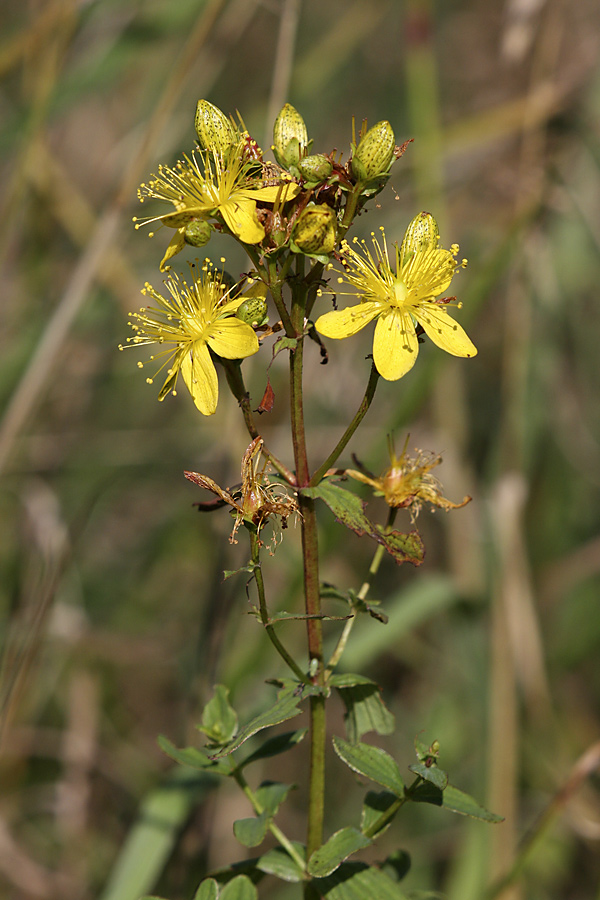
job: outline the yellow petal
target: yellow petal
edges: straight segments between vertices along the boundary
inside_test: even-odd
[[[394,309],[379,318],[375,330],[373,348],[373,355],[375,366],[382,377],[390,381],[397,380],[406,374],[415,364],[418,353],[418,342],[412,320],[409,314],[398,309]]]
[[[259,348],[259,342],[253,329],[248,325],[233,317],[218,320],[208,328],[207,342],[214,352],[227,359],[241,359],[256,353]]]
[[[214,364],[211,359],[209,351],[204,341],[196,341],[193,345],[191,351],[187,353],[181,365],[181,373],[199,411],[206,416],[215,414],[218,398],[218,385],[217,376]]]
[[[412,312],[425,331],[428,337],[439,347],[450,354],[460,357],[473,357],[478,353],[476,348],[460,325],[449,315],[445,307],[432,303],[428,303],[412,309]]]
[[[260,242],[265,236],[264,228],[260,225],[256,213],[256,201],[244,198],[239,194],[219,206],[219,210],[231,231],[244,243],[253,244]]]
[[[283,182],[277,185],[255,189],[241,190],[239,193],[252,200],[260,200],[264,202],[272,203],[276,202],[279,198],[282,203],[293,199],[299,192],[300,186],[294,182]]]
[[[357,333],[385,309],[386,305],[373,301],[369,301],[341,310],[335,310],[324,314],[317,319],[315,326],[320,333],[329,338],[342,339],[353,335]]]
[[[160,263],[160,271],[163,272],[167,271],[170,267],[165,265],[170,259],[182,250],[185,245],[185,225],[176,231],[167,248],[163,258]]]

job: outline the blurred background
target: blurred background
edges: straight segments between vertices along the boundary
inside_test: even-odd
[[[242,117],[259,143],[268,148],[273,118],[286,100],[302,112],[316,151],[348,154],[352,121],[390,119],[398,142],[414,138],[378,202],[356,225],[360,236],[383,224],[392,242],[421,208],[437,215],[444,247],[457,241],[470,263],[452,285],[464,305],[458,316],[480,351],[474,360],[456,360],[425,343],[415,369],[399,383],[382,383],[366,419],[348,449],[376,473],[387,466],[386,435],[445,457],[438,472],[447,498],[474,502],[453,514],[422,512],[418,522],[428,551],[421,569],[384,562],[372,592],[391,619],[387,626],[372,620],[356,628],[343,666],[375,677],[398,724],[394,738],[365,737],[393,752],[403,768],[414,761],[413,738],[441,741],[440,763],[455,783],[506,819],[492,827],[425,806],[402,812],[371,859],[400,847],[412,855],[406,894],[464,900],[589,900],[600,897],[600,371],[598,360],[600,257],[600,8],[596,0],[205,0],[87,0],[3,1],[0,46],[0,245],[2,300],[0,307],[0,566],[1,572],[0,895],[11,900],[134,900],[144,892],[189,899],[205,871],[251,854],[232,838],[231,820],[251,814],[243,797],[204,781],[184,782],[155,742],[160,732],[179,745],[198,741],[194,726],[215,682],[227,682],[243,721],[266,704],[265,678],[281,673],[248,606],[244,574],[223,581],[222,572],[246,564],[247,546],[228,544],[229,514],[198,514],[191,504],[206,497],[182,477],[183,468],[205,472],[223,485],[234,484],[247,439],[236,404],[224,392],[215,417],[201,418],[185,390],[161,403],[136,366],[142,354],[117,352],[146,279],[161,288],[158,264],[170,235],[133,230],[138,183],[194,146],[193,115],[200,96]],[[311,456],[316,464],[328,453],[361,400],[369,370],[370,333],[329,345],[330,365],[320,368],[317,346],[309,347],[307,381]],[[374,551],[322,513],[323,577],[344,589],[361,585]],[[292,528],[265,568],[273,608],[299,610],[299,530]],[[328,833],[357,818],[363,792],[331,753]],[[259,420],[269,445],[290,465],[283,358],[270,368],[276,408]],[[254,776],[302,782],[307,771],[300,748]],[[303,793],[297,790],[279,816],[286,833],[303,840]],[[206,249],[237,275],[248,263],[216,238]],[[263,354],[245,367],[256,406],[265,386]],[[297,888],[266,878],[260,896],[295,897]],[[302,625],[286,624],[281,635],[301,652]],[[343,734],[342,709],[332,703],[331,731]],[[504,890],[500,881],[518,858],[520,875]],[[372,500],[369,514],[383,522],[386,512]]]

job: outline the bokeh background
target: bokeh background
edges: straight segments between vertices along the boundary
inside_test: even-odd
[[[190,467],[232,485],[247,441],[236,404],[223,394],[216,416],[203,420],[184,391],[159,405],[132,352],[117,352],[146,279],[160,287],[158,264],[168,237],[133,230],[137,186],[162,162],[171,163],[193,146],[193,113],[201,96],[242,117],[265,148],[274,116],[287,99],[302,112],[318,151],[348,153],[352,121],[390,119],[399,142],[414,138],[375,207],[357,223],[358,235],[384,224],[390,240],[400,240],[408,221],[422,208],[438,216],[444,246],[456,241],[470,262],[455,284],[464,305],[459,317],[480,350],[475,360],[456,360],[424,344],[416,368],[399,383],[383,385],[349,450],[377,473],[387,466],[386,436],[445,456],[439,474],[450,499],[474,498],[464,510],[419,517],[428,557],[420,570],[385,563],[373,591],[391,618],[388,627],[372,620],[354,634],[345,665],[376,677],[399,728],[393,739],[369,735],[407,765],[414,760],[413,737],[441,741],[441,763],[454,782],[506,818],[499,827],[474,823],[433,808],[414,808],[398,818],[377,853],[401,847],[413,857],[406,893],[462,900],[589,900],[600,897],[600,370],[598,363],[600,256],[600,8],[595,0],[176,0],[2,1],[0,50],[0,244],[2,299],[0,307],[0,613],[1,617],[0,894],[8,900],[134,900],[144,892],[190,898],[204,872],[250,853],[232,839],[231,820],[251,814],[236,792],[182,782],[155,742],[160,732],[179,745],[198,740],[194,726],[215,682],[226,682],[243,720],[266,705],[264,679],[280,672],[248,607],[244,574],[223,582],[222,573],[246,563],[247,547],[228,544],[228,513],[201,516],[191,507],[199,493],[180,474]],[[312,459],[327,453],[361,399],[368,372],[369,334],[330,346],[330,365],[321,368],[316,347],[308,352],[307,399]],[[322,515],[323,577],[343,587],[360,587],[373,550]],[[299,531],[291,529],[266,568],[274,608],[299,609]],[[362,791],[331,753],[327,832],[357,819]],[[284,362],[277,359],[271,370],[277,405],[259,421],[269,444],[289,463]],[[307,768],[300,752],[271,765],[262,775],[302,782]],[[299,790],[280,814],[285,831],[303,839],[303,798]],[[264,355],[248,362],[249,382],[257,402],[264,387]],[[206,249],[239,272],[245,261],[215,240]],[[296,896],[290,887],[265,879],[263,896]],[[513,865],[518,858],[522,869],[507,890],[492,887]],[[286,624],[285,639],[301,652],[302,627]],[[331,730],[342,733],[342,710],[332,707]],[[372,501],[373,518],[386,513]]]

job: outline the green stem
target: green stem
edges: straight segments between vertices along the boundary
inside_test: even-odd
[[[411,794],[420,783],[424,780],[418,776],[415,780],[405,791],[403,797],[399,797],[392,805],[373,822],[370,827],[364,830],[364,835],[369,838],[373,838],[391,821],[398,811],[407,801],[411,799]]]
[[[310,486],[316,486],[321,480],[325,474],[333,465],[337,460],[343,451],[365,416],[372,402],[379,378],[380,377],[374,364],[372,364],[371,371],[365,394],[357,412],[336,446],[326,459],[313,475],[310,481]]]
[[[337,665],[345,649],[357,616],[356,612],[346,623],[336,646],[326,667],[325,674],[325,682],[327,682]],[[368,576],[357,595],[359,600],[364,600],[368,593],[373,579],[379,568],[385,552],[383,545],[378,545],[373,557],[368,573]],[[388,514],[388,519],[384,530],[388,532],[392,527],[396,517],[397,509],[391,507]]]
[[[302,871],[306,871],[306,862],[300,855],[295,848],[293,844],[274,822],[270,820],[269,825],[269,829],[274,836],[284,848],[300,869]],[[231,774],[250,802],[254,811],[257,815],[261,815],[264,811],[263,806],[259,802],[240,770],[233,768]]]
[[[253,573],[257,588],[259,601],[259,611],[263,625],[271,642],[279,654],[302,683],[307,683],[306,675],[287,651],[277,636],[271,623],[266,602],[264,583],[260,561],[260,540],[257,531],[250,531],[251,557],[254,568]]]
[[[357,210],[358,204],[360,199],[363,186],[361,183],[357,183],[351,193],[349,193],[347,199],[343,217],[338,230],[338,239],[341,240],[345,235],[351,225]]]
[[[300,256],[297,261],[297,278],[291,281],[292,293],[291,319],[296,346],[290,353],[290,408],[292,436],[297,482],[300,487],[307,485],[310,480],[305,434],[302,386],[303,362],[303,337],[307,287],[303,277],[303,260]],[[323,694],[310,697],[309,719],[310,723],[310,771],[307,840],[307,860],[322,843],[324,810],[325,772],[324,768],[326,731],[325,700]],[[306,616],[321,616],[318,550],[318,540],[316,514],[313,500],[299,492],[299,503],[301,519],[305,607]],[[307,632],[310,676],[313,683],[323,685],[324,681],[322,627],[321,618],[307,618]]]
[[[221,359],[225,371],[228,384],[232,393],[238,401],[249,434],[252,439],[258,437],[260,433],[255,423],[253,413],[251,408],[249,394],[246,389],[243,378],[240,361]],[[276,471],[290,484],[296,486],[296,477],[263,443],[262,452]]]
[[[287,336],[293,336],[294,330],[291,317],[285,305],[282,292],[283,283],[279,274],[277,273],[275,261],[269,261],[269,280],[268,285]]]

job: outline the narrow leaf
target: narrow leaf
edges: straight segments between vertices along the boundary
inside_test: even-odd
[[[285,881],[295,883],[300,882],[303,878],[303,871],[282,847],[276,847],[271,849],[259,858],[256,864],[256,868],[267,874],[271,874]],[[293,846],[300,856],[304,858],[304,848],[301,844],[294,842]]]
[[[175,747],[164,735],[159,735],[157,741],[162,750],[170,757],[182,765],[189,766],[193,768],[207,770],[212,773],[222,775],[230,775],[230,767],[228,763],[211,759],[201,748],[188,747],[180,749]]]
[[[397,563],[410,562],[415,565],[420,565],[424,557],[424,548],[422,540],[417,531],[406,534],[394,531],[388,532],[380,526],[373,524],[364,513],[364,503],[358,496],[330,480],[325,478],[317,487],[301,489],[304,495],[323,500],[333,513],[337,520],[360,536],[367,535],[382,545],[393,557]]]
[[[371,840],[353,827],[346,827],[335,833],[318,849],[312,854],[308,862],[308,872],[313,876],[319,878],[329,875],[333,872],[350,856],[357,851],[370,845]]]
[[[380,748],[363,743],[352,744],[338,737],[333,737],[334,748],[337,754],[352,770],[389,789],[398,797],[404,796],[404,783],[397,764],[387,752]]]
[[[300,714],[299,704],[302,698],[296,695],[296,689],[288,688],[281,692],[278,700],[269,710],[253,719],[250,723],[243,728],[234,740],[214,754],[215,759],[226,756],[233,752],[249,738],[261,730],[278,724]]]
[[[445,790],[448,784],[448,777],[446,772],[435,765],[427,766],[423,763],[409,765],[409,770],[418,775],[426,781],[431,783],[441,790]]]
[[[234,822],[233,827],[234,834],[237,840],[243,845],[247,847],[255,847],[262,843],[266,835],[269,826],[270,818],[269,813],[263,812],[260,816],[241,819]]]
[[[418,785],[408,798],[417,802],[424,802],[439,806],[454,812],[492,823],[497,823],[503,821],[503,817],[497,815],[480,806],[471,796],[448,784],[443,791],[428,782]]]
[[[243,761],[238,767],[240,770],[249,764],[258,760],[278,755],[291,749],[303,740],[308,730],[304,728],[298,730],[284,733],[268,739],[258,748]]]
[[[345,862],[331,875],[325,878],[316,880],[311,883],[319,894],[327,900],[407,900],[406,895],[402,892],[397,884],[378,868],[361,863],[352,862]]]

